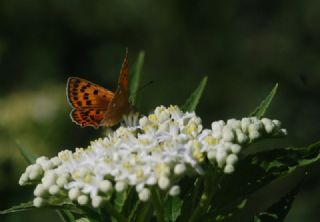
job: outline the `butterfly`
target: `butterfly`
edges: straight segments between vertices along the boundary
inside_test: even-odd
[[[122,118],[122,116],[130,111],[128,84],[129,73],[128,60],[128,51],[127,51],[122,65],[120,71],[117,88],[115,92],[110,91],[99,85],[78,77],[69,77],[67,83],[67,89],[66,89],[68,101],[73,109],[70,114],[71,120],[82,127],[91,126],[97,128],[100,126],[112,126],[118,123]]]

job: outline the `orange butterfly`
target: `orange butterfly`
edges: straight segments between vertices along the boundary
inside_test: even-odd
[[[96,128],[100,126],[112,126],[118,123],[122,118],[122,116],[130,111],[129,95],[128,88],[128,77],[129,73],[128,62],[128,51],[127,51],[121,68],[116,91],[114,92],[108,90],[103,87],[81,78],[75,77],[69,77],[67,83],[67,99],[73,109],[70,114],[71,120],[82,127],[91,126]]]

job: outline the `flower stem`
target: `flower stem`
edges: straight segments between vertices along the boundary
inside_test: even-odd
[[[217,187],[218,187],[218,181],[214,179],[218,179],[213,177],[216,175],[214,174],[215,169],[209,169],[207,174],[204,178],[204,189],[202,194],[201,195],[199,203],[196,208],[194,212],[191,216],[189,222],[194,222],[198,220],[199,220],[199,218],[208,208],[211,202],[213,196]],[[213,184],[213,182],[216,182],[216,184]]]
[[[106,201],[105,206],[110,216],[114,217],[118,222],[128,222],[128,220],[120,213],[108,202],[107,203]]]
[[[156,217],[158,222],[165,222],[164,217],[163,209],[163,205],[160,199],[159,193],[153,188],[151,190],[151,195],[152,195],[151,197],[153,206],[155,211]]]

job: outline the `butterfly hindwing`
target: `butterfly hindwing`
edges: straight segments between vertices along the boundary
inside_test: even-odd
[[[114,93],[98,85],[84,79],[76,77],[71,77],[68,79],[67,88],[67,94],[68,100],[72,106],[72,107],[77,108],[88,107],[107,108],[112,99],[114,95]]]
[[[105,117],[106,109],[102,108],[78,108],[80,109],[75,109],[71,111],[70,116],[73,121],[79,125],[83,127],[89,126],[98,127],[101,125],[103,125],[103,121]]]

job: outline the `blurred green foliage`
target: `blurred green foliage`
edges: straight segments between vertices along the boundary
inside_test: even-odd
[[[70,75],[82,77],[114,90],[125,49],[129,47],[129,56],[131,63],[136,60],[139,51],[144,50],[146,55],[143,69],[142,84],[153,80],[154,84],[141,91],[141,104],[143,112],[147,112],[157,105],[182,104],[205,75],[209,76],[207,86],[196,112],[202,117],[205,126],[216,119],[238,118],[247,115],[266,94],[277,81],[279,85],[278,93],[267,116],[280,119],[289,131],[289,138],[282,143],[289,145],[305,145],[319,139],[320,105],[320,4],[319,0],[297,1],[274,0],[266,1],[171,1],[124,0],[110,1],[50,0],[46,1],[26,0],[0,0],[0,84],[0,193],[1,197],[0,210],[17,203],[31,198],[31,191],[17,186],[19,176],[26,164],[16,149],[15,141],[19,139],[19,143],[38,155],[53,155],[62,149],[86,146],[90,140],[101,136],[101,131],[90,128],[83,129],[72,123],[69,117],[70,109],[65,96],[65,82]],[[320,165],[308,168],[309,176],[286,221],[318,221],[319,213],[320,180],[317,175]],[[254,210],[257,204],[269,205],[274,198],[289,190],[300,175],[298,173],[287,182],[271,184],[268,188],[252,198],[250,210]],[[48,221],[57,221],[58,217],[48,210],[35,213],[24,213],[3,217],[2,221],[19,221],[25,219],[36,221],[46,217]]]

